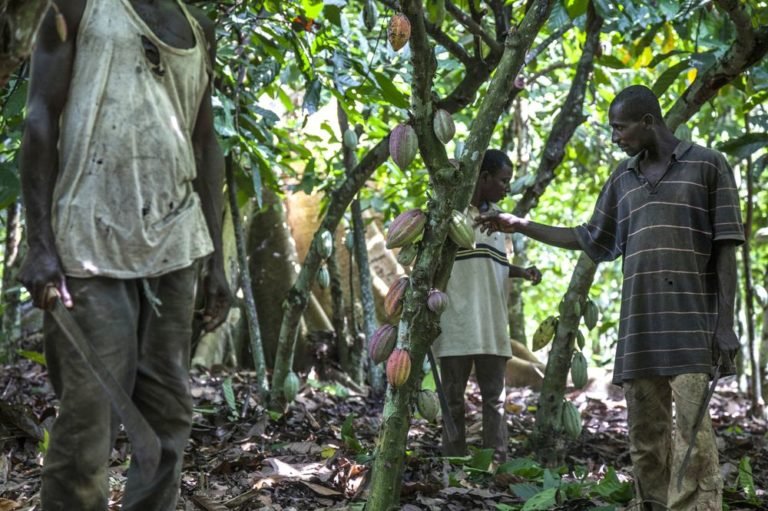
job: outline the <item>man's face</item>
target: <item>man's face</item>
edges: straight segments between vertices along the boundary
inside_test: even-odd
[[[616,144],[630,156],[634,156],[645,149],[649,132],[648,125],[642,118],[638,120],[633,119],[627,116],[622,103],[612,105],[609,111],[609,123],[612,129],[612,142]]]
[[[482,199],[491,202],[498,202],[504,198],[508,192],[513,171],[511,167],[506,165],[494,173],[488,172],[484,172],[481,178],[483,181],[483,195]]]

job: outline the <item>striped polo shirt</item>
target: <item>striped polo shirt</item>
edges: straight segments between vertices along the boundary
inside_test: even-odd
[[[446,310],[440,316],[441,333],[433,344],[433,351],[436,357],[479,355],[492,355],[512,357],[509,329],[507,301],[509,274],[509,264],[506,249],[506,235],[498,232],[489,234],[483,233],[479,227],[475,227],[475,249],[458,249],[447,287],[448,303]],[[479,214],[478,209],[470,205],[468,213],[472,219]],[[499,210],[495,204],[490,204],[491,210]]]
[[[694,373],[712,373],[712,343],[717,314],[717,281],[712,247],[715,241],[744,242],[737,186],[731,168],[721,153],[687,142],[679,142],[666,172],[656,185],[650,185],[638,168],[642,153],[622,162],[614,171],[602,189],[589,223],[576,227],[576,234],[582,249],[596,262],[609,261],[623,256],[623,279],[619,334],[616,351],[613,382],[618,384],[631,379]]]

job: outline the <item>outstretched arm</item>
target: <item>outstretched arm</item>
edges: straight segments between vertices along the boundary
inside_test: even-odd
[[[562,248],[573,250],[581,249],[573,228],[555,227],[537,223],[510,214],[493,211],[481,214],[475,218],[475,224],[480,226],[484,232],[518,232],[543,243]]]
[[[20,151],[20,171],[22,194],[25,206],[28,237],[28,251],[20,269],[18,279],[28,290],[36,307],[46,308],[49,288],[54,287],[66,306],[72,308],[73,302],[67,289],[65,276],[58,256],[51,221],[53,191],[59,171],[59,120],[68,96],[75,55],[75,37],[84,6],[84,0],[66,1],[56,0],[55,3],[64,17],[67,27],[67,38],[63,42],[56,26],[56,10],[50,7],[39,29],[35,50],[33,54],[27,105],[27,113]]]
[[[231,296],[224,269],[224,260],[222,244],[222,214],[224,162],[223,156],[215,135],[211,94],[212,86],[210,82],[201,104],[192,138],[196,156],[197,176],[194,182],[194,188],[200,198],[202,208],[214,249],[212,256],[207,260],[202,291],[205,295],[203,318],[203,328],[207,331],[213,330],[226,319],[231,303]],[[195,13],[205,32],[210,49],[210,62],[214,64],[216,51],[215,42],[215,34],[213,23],[202,15]]]

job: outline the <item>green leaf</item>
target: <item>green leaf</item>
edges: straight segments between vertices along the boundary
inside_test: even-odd
[[[574,20],[579,17],[586,13],[589,0],[565,0],[565,7],[571,19]]]
[[[592,494],[598,495],[610,501],[626,502],[631,499],[633,490],[631,483],[627,482],[621,482],[618,478],[614,467],[609,467],[603,479],[596,484],[592,490]]]
[[[728,141],[719,145],[718,149],[741,159],[747,158],[755,152],[768,146],[768,133],[749,133],[736,139]]]
[[[491,464],[493,460],[494,449],[476,449],[472,454],[471,459],[468,465],[469,467],[474,469],[483,471],[487,471]]]
[[[670,67],[662,73],[652,87],[653,92],[655,93],[657,97],[661,96],[677,78],[681,73],[691,67],[690,61],[684,60]]]
[[[745,456],[740,460],[738,474],[736,484],[745,494],[751,501],[757,498],[753,475],[749,457]]]
[[[319,107],[322,85],[318,79],[314,79],[308,84],[303,101],[303,109],[310,115],[316,113]]]
[[[522,511],[545,511],[554,508],[557,503],[557,488],[550,488],[540,492],[525,502]]]
[[[18,198],[20,194],[20,182],[15,170],[15,166],[10,162],[0,162],[0,209],[6,208],[15,202]]]
[[[382,94],[383,98],[394,106],[400,108],[408,108],[410,104],[408,97],[395,86],[391,78],[381,73],[373,71],[372,74]]]
[[[44,354],[40,352],[35,351],[23,350],[17,350],[17,354],[26,359],[39,364],[46,366],[46,359]]]
[[[536,480],[542,476],[543,470],[541,466],[531,459],[525,458],[516,458],[505,463],[498,467],[497,472],[499,474],[503,474],[507,473],[530,479]]]
[[[516,484],[511,484],[510,489],[516,496],[526,501],[533,497],[541,491],[541,487],[539,485],[531,483],[520,483]]]
[[[355,434],[354,422],[355,416],[352,414],[347,416],[341,428],[341,438],[345,446],[354,453],[359,453],[364,449],[356,437]]]

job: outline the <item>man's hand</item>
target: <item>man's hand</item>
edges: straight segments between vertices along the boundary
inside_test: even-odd
[[[61,267],[57,253],[37,248],[30,248],[21,266],[17,280],[21,282],[31,295],[33,303],[37,308],[48,309],[52,304],[50,300],[53,295],[51,289],[55,290],[66,308],[73,308],[73,301],[66,285],[66,278]]]
[[[525,224],[525,220],[514,215],[497,211],[490,211],[492,212],[482,213],[474,218],[475,226],[480,226],[481,231],[487,234],[494,232],[500,232],[513,233],[517,231],[520,226]]]
[[[213,331],[226,320],[232,303],[232,298],[223,268],[218,265],[213,265],[208,274],[203,278],[204,308],[202,314],[202,328],[207,332]]]
[[[714,352],[713,356],[715,364],[720,364],[722,375],[728,375],[735,374],[735,359],[740,350],[740,344],[732,326],[722,326],[718,325],[714,334]]]
[[[534,285],[536,285],[540,283],[542,279],[542,273],[536,266],[532,266],[525,269],[525,279],[529,281]]]

